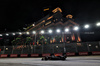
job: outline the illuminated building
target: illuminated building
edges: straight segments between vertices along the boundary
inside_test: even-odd
[[[66,15],[66,17],[63,17],[62,12],[62,10],[58,7],[53,10],[51,11],[54,12],[50,15],[48,15],[36,22],[35,26],[32,27],[26,30],[27,31],[34,31],[34,29],[37,33],[36,34],[36,41],[37,43],[39,39],[40,42],[40,37],[43,36],[45,37],[41,40],[43,44],[44,41],[45,44],[48,43],[48,44],[53,43],[60,43],[64,42],[68,43],[73,42],[81,42],[81,40],[80,35],[77,27],[75,30],[78,30],[76,31],[73,30],[75,26],[80,26],[75,22],[74,21],[73,16],[70,14]],[[59,29],[62,31],[58,33],[57,34],[56,30]],[[43,30],[46,32],[43,34],[41,34],[40,31]],[[50,30],[51,28],[52,32],[51,34],[47,32],[49,31],[47,30]],[[67,28],[66,33],[64,30]],[[45,39],[46,39],[47,42],[45,42],[44,38]],[[65,32],[64,33],[64,34],[61,33]],[[33,36],[34,38],[34,35]]]

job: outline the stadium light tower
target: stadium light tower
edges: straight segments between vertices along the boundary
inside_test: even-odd
[[[87,24],[87,25],[84,26],[85,29],[86,27],[86,29],[90,27],[91,26]]]
[[[96,25],[96,26],[100,26],[100,22],[99,21]]]

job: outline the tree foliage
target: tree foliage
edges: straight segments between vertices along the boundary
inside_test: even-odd
[[[11,43],[14,45],[19,45],[21,40],[21,38],[17,37],[19,38],[14,39]]]
[[[27,45],[33,42],[31,37],[26,37],[26,42],[25,42]]]

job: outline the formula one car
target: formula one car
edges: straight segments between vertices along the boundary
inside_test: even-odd
[[[41,60],[66,60],[66,55],[60,56],[62,55],[50,55],[52,56],[47,56],[42,58]]]

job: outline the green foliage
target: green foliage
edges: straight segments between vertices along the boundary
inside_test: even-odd
[[[29,44],[33,42],[31,37],[27,37],[26,40],[26,42],[24,43]]]
[[[18,37],[19,38],[17,38],[10,42],[14,45],[23,45],[32,43],[32,38],[30,37],[26,37],[26,42],[25,39],[22,39]]]
[[[16,38],[16,40],[20,40],[22,38]]]
[[[17,38],[12,41],[10,42],[14,45],[16,45],[20,44],[21,38]]]
[[[17,42],[21,41],[21,38],[16,38],[16,40]]]
[[[42,44],[43,44],[45,40],[44,41],[45,37],[43,35],[41,36],[40,37],[38,40],[39,43]]]
[[[12,44],[15,45],[16,44],[16,40],[11,41]]]
[[[43,40],[44,38],[44,36],[42,36],[41,35],[40,40]]]

